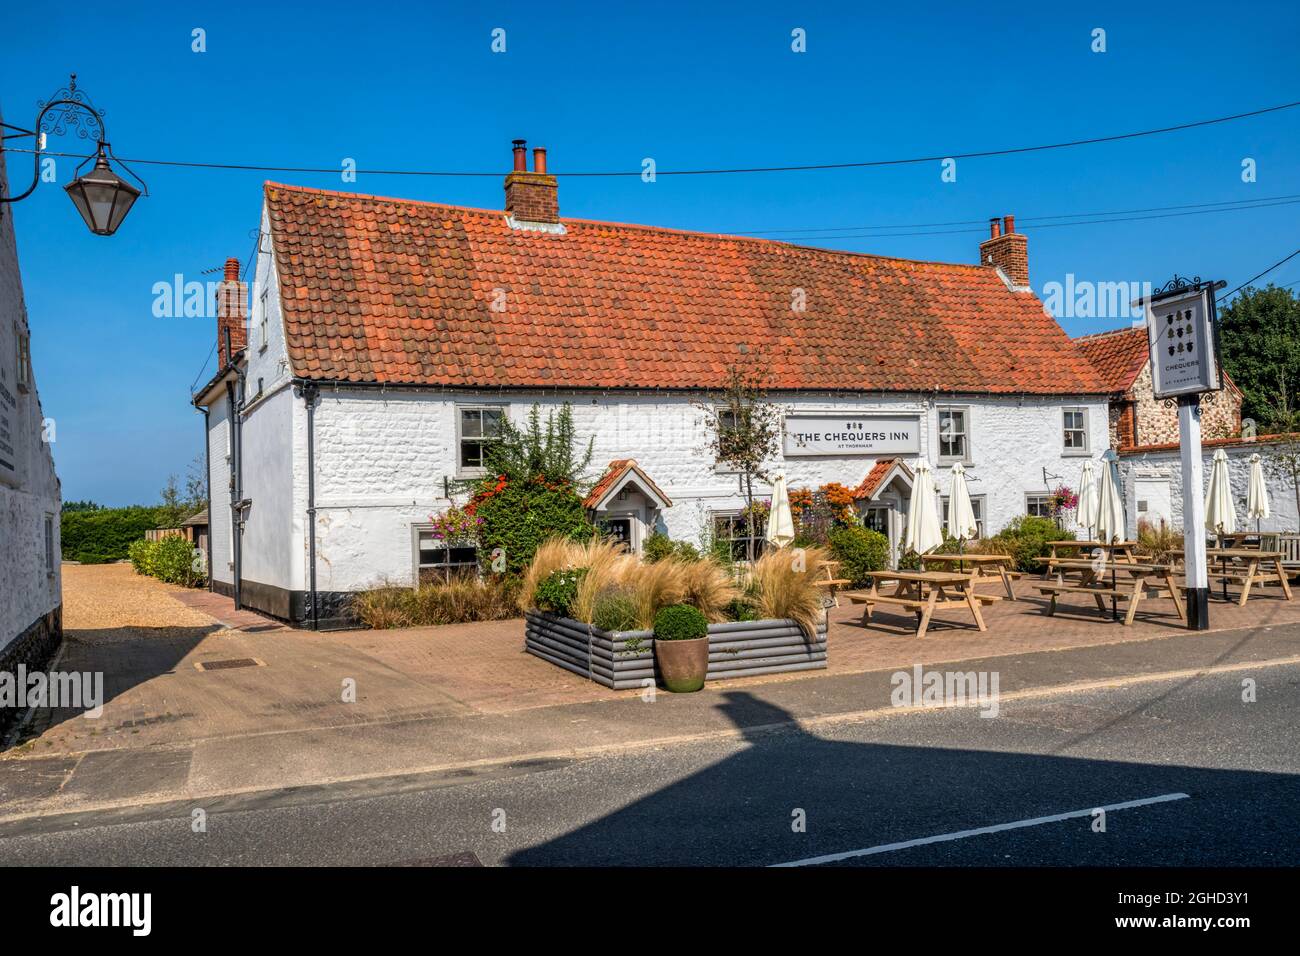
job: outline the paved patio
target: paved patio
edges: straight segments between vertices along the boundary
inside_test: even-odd
[[[30,729],[28,745],[9,755],[74,753],[326,728],[344,728],[458,715],[499,715],[555,706],[635,696],[639,691],[611,691],[524,653],[521,620],[388,631],[311,632],[291,629],[235,609],[228,598],[166,585],[135,575],[128,565],[65,568],[67,643],[60,669],[105,672],[106,703],[103,718],[91,719],[50,712],[39,716]],[[706,691],[1016,654],[1186,636],[1168,599],[1145,600],[1134,626],[1125,627],[1100,614],[1085,595],[1067,603],[1051,619],[1042,612],[1045,604],[1027,577],[1017,584],[1017,602],[1001,601],[984,608],[987,632],[977,632],[966,613],[937,614],[925,639],[914,638],[914,616],[877,609],[870,625],[861,624],[861,606],[844,605],[831,611],[828,670],[710,682]],[[1300,623],[1300,600],[1285,602],[1276,588],[1263,588],[1244,607],[1213,601],[1210,619],[1215,630]],[[250,666],[205,671],[195,665],[230,660],[254,661]],[[346,688],[355,686],[355,701],[344,700]]]

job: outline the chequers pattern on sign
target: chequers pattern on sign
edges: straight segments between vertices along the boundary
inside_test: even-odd
[[[697,388],[719,382],[743,354],[760,354],[767,365],[768,387],[778,389],[1049,394],[1101,393],[1108,390],[1090,363],[1032,293],[1012,291],[990,266],[935,263],[809,248],[773,241],[565,218],[563,235],[511,228],[503,212],[269,184],[265,188],[290,360],[295,376],[325,381],[477,387]],[[802,310],[791,306],[801,289]]]

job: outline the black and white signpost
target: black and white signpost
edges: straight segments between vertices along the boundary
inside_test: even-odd
[[[1215,292],[1227,284],[1222,281],[1187,280],[1176,276],[1160,290],[1144,301],[1152,376],[1154,395],[1168,404],[1178,403],[1182,488],[1187,627],[1194,630],[1208,630],[1208,587],[1201,437],[1201,396],[1222,389],[1218,350]]]

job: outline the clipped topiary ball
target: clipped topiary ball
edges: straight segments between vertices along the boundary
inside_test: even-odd
[[[706,637],[708,632],[708,621],[698,609],[690,605],[679,604],[662,608],[654,617],[654,640],[661,641],[687,640]]]

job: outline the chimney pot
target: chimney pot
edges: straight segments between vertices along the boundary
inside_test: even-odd
[[[1004,217],[1005,234],[1013,234],[1015,231],[1015,219],[1014,215],[1008,215]]]
[[[1014,216],[1008,215],[1000,219],[990,218],[990,237],[980,243],[980,262],[998,267],[1004,273],[1013,287],[1023,290],[1029,287],[1027,239],[1024,234],[1016,233]]]
[[[239,279],[240,265],[239,260],[235,258],[228,258],[225,263],[224,272],[224,281],[236,281]]]
[[[541,174],[546,174],[546,149],[541,147],[537,147],[533,149],[534,161],[534,172]]]
[[[522,139],[517,139],[512,141],[513,159],[513,167],[514,171],[526,171],[526,141]]]
[[[525,140],[514,140],[514,169],[505,178],[505,210],[516,222],[559,224],[558,197],[557,177],[547,172],[546,149],[534,148],[534,169],[530,172],[526,167]]]
[[[998,217],[994,217],[989,220],[990,228],[990,238],[995,239],[999,237],[1001,233],[1000,231],[1001,223],[1000,219]]]

